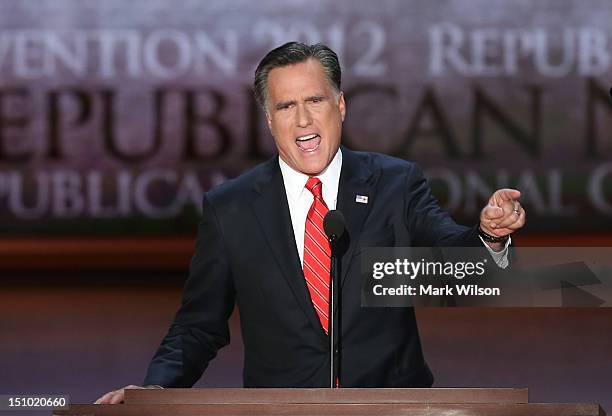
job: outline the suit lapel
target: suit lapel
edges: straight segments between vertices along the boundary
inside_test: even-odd
[[[346,223],[346,232],[348,235],[345,241],[348,246],[342,254],[341,263],[341,285],[344,283],[352,256],[356,248],[366,216],[373,201],[374,193],[373,179],[374,175],[371,167],[367,162],[368,160],[366,155],[361,155],[342,147],[342,154],[343,158],[342,169],[339,182],[337,208],[343,213]],[[367,203],[363,203],[363,197],[367,197]],[[355,200],[360,197],[361,203]]]
[[[277,157],[271,160],[264,166],[264,170],[255,184],[253,192],[252,206],[256,217],[261,227],[262,232],[282,273],[303,311],[314,327],[319,329],[321,335],[326,336],[311,301],[295,243],[295,239],[284,185]]]

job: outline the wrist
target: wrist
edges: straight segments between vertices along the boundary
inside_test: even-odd
[[[483,230],[479,223],[478,228],[478,234],[492,249],[496,249],[497,247],[491,244],[497,245],[498,243],[500,247],[508,240],[509,234],[502,236],[495,236],[490,234]]]
[[[492,250],[497,253],[502,251],[503,250],[505,246],[504,243],[493,243],[485,242],[486,245]]]

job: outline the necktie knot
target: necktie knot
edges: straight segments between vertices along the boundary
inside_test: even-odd
[[[322,199],[322,183],[319,178],[315,177],[310,177],[307,182],[305,186],[305,188],[309,190],[313,195],[316,199]]]

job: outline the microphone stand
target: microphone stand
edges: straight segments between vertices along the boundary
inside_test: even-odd
[[[332,234],[328,239],[331,250],[330,286],[330,297],[328,318],[330,363],[330,388],[339,388],[339,367],[338,363],[339,359],[339,349],[335,350],[336,340],[335,311],[337,302],[340,297],[340,285],[338,284],[337,269],[336,243],[338,239],[336,235]],[[338,355],[338,360],[336,360],[336,355]]]
[[[329,350],[330,358],[330,388],[340,388],[340,365],[341,335],[342,331],[341,320],[342,316],[341,309],[341,288],[339,283],[338,270],[339,269],[337,244],[345,231],[345,220],[342,214],[339,210],[330,210],[325,217],[323,223],[325,233],[328,237],[331,251],[330,274],[330,293],[328,317]],[[340,329],[336,329],[336,323],[339,328]]]

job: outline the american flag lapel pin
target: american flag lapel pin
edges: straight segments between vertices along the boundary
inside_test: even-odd
[[[356,195],[355,200],[355,202],[365,204],[369,203],[368,202],[368,196],[364,195]]]

